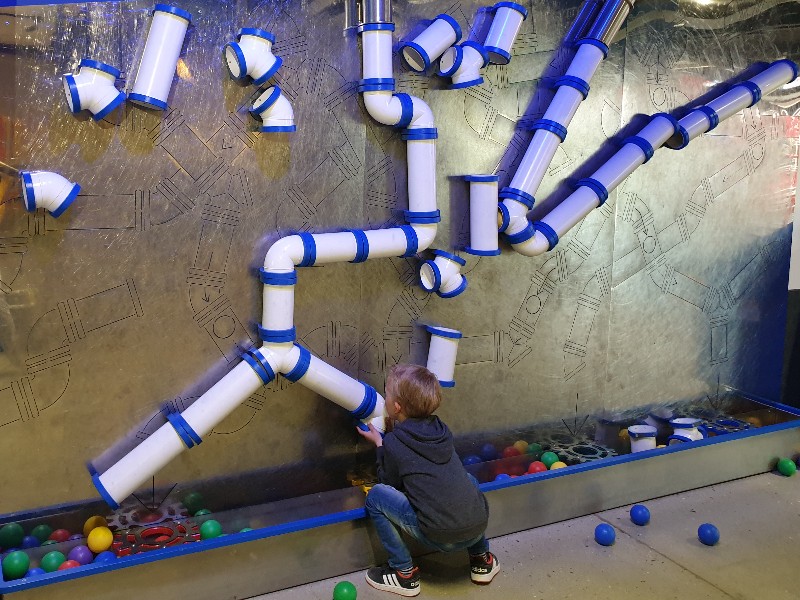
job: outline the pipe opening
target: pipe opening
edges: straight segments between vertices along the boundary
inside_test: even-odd
[[[225,49],[225,57],[229,71],[237,77],[239,77],[243,75],[241,66],[239,65],[238,58],[235,52],[231,46],[227,46]]]
[[[457,56],[457,52],[456,47],[450,47],[445,51],[440,60],[440,70],[443,74],[451,71],[455,65]]]
[[[416,71],[421,72],[426,71],[426,61],[420,52],[416,49],[407,45],[402,51],[404,59],[410,67]]]
[[[437,286],[436,270],[432,262],[425,262],[420,266],[419,274],[421,286],[428,292],[433,291]]]

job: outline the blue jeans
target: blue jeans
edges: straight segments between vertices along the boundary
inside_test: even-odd
[[[488,542],[483,534],[472,539],[454,543],[440,544],[427,539],[420,529],[417,517],[405,494],[391,486],[377,483],[369,492],[366,499],[365,508],[371,518],[380,539],[389,556],[388,564],[392,568],[399,570],[413,568],[413,562],[410,554],[401,537],[400,531],[404,531],[410,536],[425,545],[443,552],[450,552],[467,548],[470,555],[480,555],[490,550]]]

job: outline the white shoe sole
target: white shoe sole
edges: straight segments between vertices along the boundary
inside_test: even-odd
[[[407,589],[396,586],[383,584],[377,582],[369,578],[366,574],[365,579],[369,585],[376,589],[393,593],[407,597],[413,597],[419,595],[421,591],[420,587],[413,589]]]
[[[492,569],[488,573],[484,574],[471,574],[471,581],[476,584],[481,585],[485,585],[491,582],[500,570],[500,565],[496,563]]]

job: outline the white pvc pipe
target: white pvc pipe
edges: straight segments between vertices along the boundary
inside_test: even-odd
[[[381,29],[379,30],[366,30],[361,33],[362,47],[362,77],[365,79],[388,79],[393,77],[392,66],[392,40],[393,42],[392,30],[388,29]]]
[[[294,316],[294,310],[295,285],[272,285],[264,284],[263,289],[262,316],[261,325],[264,329],[283,331],[291,329],[294,325],[293,314]]]
[[[498,192],[498,185],[499,175],[471,175],[464,178],[470,185],[470,246],[463,250],[467,253],[480,256],[492,256],[500,254],[498,239],[497,214]]]
[[[499,2],[493,8],[495,14],[489,31],[483,44],[489,55],[490,63],[504,65],[509,63],[511,58],[511,49],[524,19],[527,18],[527,9],[519,4],[511,2]]]
[[[565,74],[567,76],[576,77],[585,81],[589,82],[595,73],[598,67],[605,57],[604,51],[592,44],[580,44]]]
[[[364,230],[369,246],[369,258],[385,258],[402,256],[406,252],[408,240],[404,231],[396,227],[391,228],[374,230]]]
[[[482,84],[484,81],[481,71],[489,62],[489,57],[484,47],[476,42],[468,41],[460,45],[451,47],[445,51],[440,60],[439,75],[451,78],[452,84],[449,89],[460,89]]]
[[[231,75],[235,79],[240,80],[248,76],[252,77],[254,85],[262,85],[278,72],[283,60],[272,53],[272,47],[275,41],[275,36],[270,32],[256,28],[241,28],[237,35],[237,41],[226,44],[224,48],[224,53],[226,64]]]
[[[409,211],[416,212],[428,212],[437,210],[436,179],[436,143],[434,139],[427,139],[423,140],[407,140],[408,197]]]
[[[460,40],[461,36],[461,30],[457,22],[450,15],[440,14],[435,18],[431,24],[412,41],[401,44],[401,54],[409,68],[416,72],[423,72],[429,68],[433,62],[443,54],[445,50]]]
[[[333,233],[313,234],[313,238],[316,246],[316,257],[315,264],[326,264],[338,262],[345,262],[354,260],[358,251],[357,239],[352,232],[338,232]]]
[[[259,132],[292,132],[296,131],[292,106],[282,92],[279,86],[272,86],[265,89],[254,102],[251,111],[256,117],[261,119],[262,124],[259,128]]]
[[[131,92],[127,98],[131,101],[152,108],[163,110],[168,108],[167,102],[186,32],[191,21],[191,14],[177,7],[156,3],[145,46]]]
[[[57,173],[41,171],[19,171],[21,181],[24,201],[26,210],[32,212],[39,208],[49,211],[52,216],[57,218],[72,204],[82,188],[79,184],[71,182]]]
[[[424,250],[430,247],[434,240],[438,229],[437,223],[431,224],[416,224],[410,225],[416,233],[418,241],[418,251]]]
[[[428,325],[424,327],[431,335],[426,368],[435,374],[442,387],[455,387],[454,372],[458,344],[458,340],[462,337],[462,333],[454,329]]]
[[[293,270],[294,266],[298,264],[303,260],[305,248],[302,238],[298,235],[291,235],[280,239],[273,244],[268,251],[264,261],[264,267],[265,271],[274,272],[289,272]]]
[[[546,173],[551,161],[560,143],[560,139],[555,133],[542,129],[537,129],[513,177],[509,187],[521,190],[533,196],[537,190]],[[513,209],[509,205],[509,210]]]
[[[313,355],[311,355],[307,371],[298,381],[305,387],[327,398],[342,407],[351,412],[358,408],[365,394],[365,384],[347,375]]]
[[[64,75],[63,80],[64,90],[69,108],[72,113],[77,113],[83,110],[89,110],[94,120],[99,121],[109,114],[118,106],[125,101],[126,95],[115,88],[115,81],[121,75],[119,70],[107,64],[89,59],[81,59],[78,73]]]
[[[421,263],[419,270],[420,285],[427,293],[435,292],[444,298],[453,297],[463,292],[467,285],[466,280],[460,272],[461,267],[465,265],[466,261],[457,256],[436,248],[433,252],[435,256],[434,260],[428,260]]]

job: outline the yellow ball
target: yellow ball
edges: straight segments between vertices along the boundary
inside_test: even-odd
[[[560,461],[556,461],[551,465],[550,470],[552,470],[566,467],[567,466],[564,462]]]
[[[104,517],[100,516],[93,516],[87,519],[83,527],[83,533],[86,538],[89,534],[94,528],[102,526],[105,527],[108,525]]]
[[[527,450],[529,445],[526,441],[522,440],[517,440],[513,445],[513,447],[517,449],[520,453],[521,454],[525,454]]]
[[[87,537],[87,546],[95,553],[99,553],[104,551],[111,547],[113,540],[113,535],[110,529],[104,526],[94,527]]]

